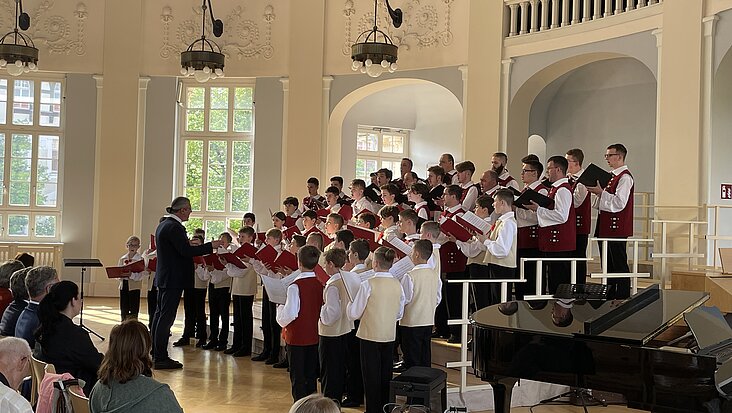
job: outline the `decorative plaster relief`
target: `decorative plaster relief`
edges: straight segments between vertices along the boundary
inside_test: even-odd
[[[415,48],[420,49],[451,45],[453,41],[453,33],[451,29],[451,7],[454,0],[406,0],[392,6],[402,8],[404,17],[402,26],[397,29],[392,26],[385,3],[378,2],[378,28],[385,32],[400,49],[400,51],[408,52]],[[355,16],[357,11],[354,5],[354,0],[345,0],[343,14],[345,18],[345,39],[342,49],[343,55],[350,56],[351,46],[359,34],[372,28],[374,19],[373,9],[366,11],[359,16]],[[354,20],[358,30],[353,32]]]
[[[23,10],[31,16],[31,26],[26,33],[32,38],[36,46],[51,54],[69,54],[73,51],[76,55],[81,56],[85,55],[87,50],[86,45],[85,26],[88,15],[87,6],[82,1],[71,7],[71,2],[63,1],[58,8],[75,8],[69,13],[66,9],[64,14],[72,14],[72,20],[58,14],[54,14],[56,2],[52,0],[43,0],[33,8]],[[16,0],[2,0],[1,6],[3,10],[0,14],[0,25],[10,32],[14,26],[15,8]]]
[[[206,36],[217,43],[228,58],[235,58],[239,60],[261,57],[268,60],[273,57],[275,50],[272,44],[272,27],[276,18],[273,5],[266,5],[259,22],[247,17],[252,17],[252,13],[244,13],[244,6],[237,6],[227,15],[222,20],[224,24],[224,35],[220,38],[215,38],[211,33],[211,27],[207,15]],[[160,17],[163,28],[162,44],[159,55],[164,59],[172,57],[178,58],[181,51],[186,49],[193,41],[200,37],[201,29],[201,8],[193,8],[187,18],[171,28],[175,19],[173,8],[169,6],[164,6]]]

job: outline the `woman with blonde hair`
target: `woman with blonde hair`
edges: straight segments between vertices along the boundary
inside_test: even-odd
[[[313,394],[303,398],[294,403],[288,413],[340,413],[340,409],[336,403],[336,402],[329,398],[324,397],[322,394]]]
[[[98,373],[99,380],[92,390],[89,404],[92,413],[104,413],[111,412],[120,413],[131,412],[138,413],[183,412],[174,394],[168,385],[158,382],[152,378],[152,368],[153,364],[150,355],[152,340],[146,326],[134,319],[130,319],[114,327],[110,333],[108,350],[105,355]]]

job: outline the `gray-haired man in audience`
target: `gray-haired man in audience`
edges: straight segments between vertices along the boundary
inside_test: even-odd
[[[39,266],[31,269],[26,276],[26,286],[30,299],[29,303],[19,316],[15,330],[15,337],[25,338],[32,348],[35,343],[34,334],[40,323],[37,313],[39,303],[46,295],[50,287],[59,282],[58,274],[54,268],[46,266]]]
[[[0,340],[0,403],[3,413],[33,413],[30,403],[17,392],[17,390],[24,379],[30,372],[30,361],[31,351],[27,342],[23,339],[12,337],[7,337]]]

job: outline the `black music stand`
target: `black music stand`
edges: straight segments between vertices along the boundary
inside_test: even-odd
[[[84,305],[83,301],[84,295],[84,276],[85,272],[88,267],[101,267],[104,265],[97,259],[64,259],[64,267],[81,267],[80,290],[81,305],[79,317],[79,326],[88,332],[94,335],[104,342],[105,338],[88,327],[83,324],[83,309]]]

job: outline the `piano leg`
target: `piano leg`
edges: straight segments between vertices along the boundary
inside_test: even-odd
[[[516,378],[505,377],[495,382],[490,382],[493,389],[494,399],[494,413],[509,413],[511,408],[512,390],[517,380]]]

